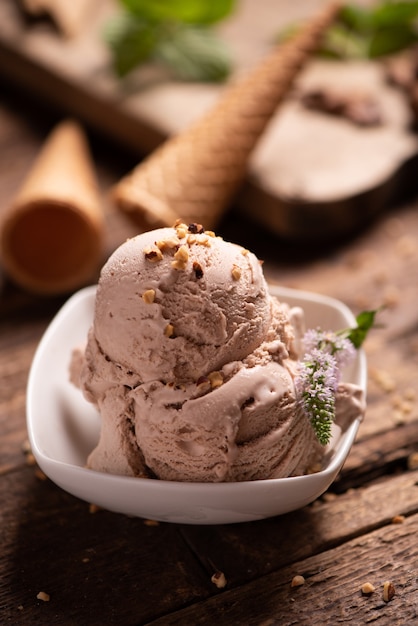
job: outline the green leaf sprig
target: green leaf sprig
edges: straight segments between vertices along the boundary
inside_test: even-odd
[[[343,6],[337,19],[327,32],[320,52],[324,55],[340,59],[361,58],[368,58],[372,59],[396,53],[418,42],[418,30],[417,26],[418,8],[418,0],[381,0],[370,7],[359,6],[351,3]]]
[[[335,418],[335,397],[342,370],[355,356],[355,351],[361,347],[370,329],[375,326],[375,316],[379,310],[363,311],[356,318],[356,326],[336,332],[325,332],[320,329],[311,329],[306,332],[304,338],[305,354],[300,364],[300,370],[295,382],[295,386],[298,402],[307,416],[319,442],[324,446],[329,443],[331,436],[331,428]]]
[[[370,329],[376,327],[375,319],[381,308],[374,310],[367,310],[358,314],[356,318],[356,327],[346,329],[338,332],[337,334],[342,337],[349,339],[355,348],[359,350],[366,338]]]
[[[235,0],[167,0],[119,0],[123,9],[106,25],[104,37],[112,52],[114,68],[119,77],[123,77],[145,62],[158,63],[170,71],[176,78],[189,81],[215,82],[224,80],[230,72],[231,60],[225,44],[211,31],[211,26],[230,15],[234,8]]]

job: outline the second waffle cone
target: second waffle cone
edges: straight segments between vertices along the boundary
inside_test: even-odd
[[[201,222],[208,228],[214,228],[245,175],[249,156],[277,107],[287,94],[301,68],[318,46],[324,33],[335,18],[339,9],[339,3],[330,4],[302,30],[290,40],[276,47],[270,55],[244,79],[231,86],[215,107],[200,120],[183,133],[169,139],[115,186],[113,196],[117,206],[135,220],[142,229],[171,225],[180,217],[186,222]]]

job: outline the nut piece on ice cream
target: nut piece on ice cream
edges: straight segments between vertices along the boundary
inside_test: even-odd
[[[241,360],[256,348],[263,340],[270,322],[270,303],[260,264],[254,255],[244,253],[243,249],[205,233],[190,233],[179,227],[176,229],[166,228],[148,232],[129,240],[116,251],[102,270],[96,302],[94,336],[101,350],[112,362],[132,371],[141,383],[160,381],[177,383],[190,381],[219,368],[229,361]],[[240,280],[234,280],[232,274],[235,267],[241,271]]]
[[[110,258],[102,270],[97,292],[94,318],[84,353],[74,353],[71,371],[72,381],[81,388],[86,398],[97,406],[101,416],[101,435],[97,446],[88,457],[89,468],[110,473],[183,481],[228,481],[251,480],[302,474],[321,458],[323,449],[296,398],[294,381],[297,373],[301,339],[304,330],[303,313],[299,308],[290,308],[269,294],[259,261],[252,253],[237,245],[224,241],[199,225],[178,223],[175,227],[146,232],[125,242]],[[357,386],[341,383],[337,392],[337,410],[346,422],[364,412],[364,401]]]

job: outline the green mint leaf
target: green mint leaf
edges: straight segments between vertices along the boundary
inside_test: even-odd
[[[333,418],[327,417],[321,418],[315,415],[311,419],[311,424],[315,432],[317,438],[320,444],[324,446],[328,444],[331,439]]]
[[[156,22],[179,22],[204,25],[215,23],[223,19],[232,13],[235,5],[235,0],[192,0],[120,0],[128,11],[137,16]]]
[[[342,59],[357,58],[376,58],[395,53],[409,47],[418,41],[418,33],[415,22],[418,15],[418,0],[409,1],[382,0],[369,8],[355,5],[350,3],[343,6],[336,21],[330,28],[324,39],[320,52],[323,55],[331,56]]]
[[[373,19],[372,12],[367,8],[349,4],[342,7],[338,17],[338,22],[343,24],[349,29],[357,33],[370,31],[373,27]]]
[[[138,19],[133,18],[130,14],[122,13],[108,23],[104,31],[104,38],[111,50],[113,55],[113,62],[116,73],[121,77],[126,75],[137,66],[150,58],[157,43],[157,34],[154,28],[148,24]]]
[[[162,38],[154,51],[154,58],[169,67],[179,79],[190,81],[223,81],[230,71],[230,59],[226,49],[220,40],[209,30],[203,27],[179,26],[171,31],[166,37]]]
[[[356,318],[357,326],[342,332],[346,336],[353,344],[356,349],[359,349],[363,343],[370,329],[375,326],[375,317],[379,310],[362,311]]]
[[[376,7],[371,13],[371,19],[375,28],[384,27],[390,27],[398,25],[402,25],[411,24],[418,15],[418,1],[408,2],[403,1],[395,2],[386,0]]]
[[[370,36],[362,34],[355,33],[342,24],[336,24],[329,29],[324,38],[320,52],[322,56],[340,59],[346,59],[365,58],[368,54],[370,46]]]
[[[412,30],[410,26],[401,24],[395,24],[389,27],[382,28],[376,31],[371,39],[369,49],[369,58],[375,58],[390,54],[393,54],[406,48],[418,41],[417,33]]]

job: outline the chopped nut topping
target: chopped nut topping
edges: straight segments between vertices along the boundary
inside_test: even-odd
[[[155,290],[153,289],[148,289],[142,294],[142,298],[145,303],[150,304],[154,302],[155,298]]]
[[[211,383],[208,377],[204,376],[202,376],[198,378],[196,382],[196,386],[200,392],[206,393],[207,392],[211,389]]]
[[[170,250],[171,250],[179,246],[180,244],[178,237],[174,236],[166,239],[156,241],[156,245],[161,251]]]
[[[188,245],[192,245],[197,242],[197,237],[195,235],[191,234],[189,234],[187,238],[187,241]]]
[[[182,244],[178,249],[174,255],[174,260],[172,263],[173,268],[179,270],[183,270],[186,268],[189,256],[188,248]]]
[[[375,587],[372,583],[368,582],[367,582],[363,584],[361,588],[361,591],[363,595],[370,595],[375,591]]]
[[[322,465],[320,462],[316,462],[309,466],[306,473],[308,474],[312,474],[317,473],[323,469]],[[319,505],[319,501],[317,501],[318,503]]]
[[[392,518],[392,523],[395,524],[400,524],[404,522],[405,520],[405,516],[401,515],[397,515]]]
[[[197,241],[198,244],[203,245],[207,247],[209,247],[211,246],[211,242],[209,237],[208,237],[205,232],[205,236],[201,236]]]
[[[216,237],[216,235],[214,231],[210,230],[205,230],[205,234],[212,238]]]
[[[167,337],[172,337],[174,334],[174,328],[172,324],[167,324],[166,328],[165,326],[164,335]]]
[[[211,582],[215,584],[217,588],[223,588],[226,586],[227,582],[224,572],[217,571],[212,575],[211,580]]]
[[[188,232],[188,226],[180,220],[177,220],[175,226],[176,232],[179,239],[185,238]]]
[[[37,594],[36,598],[45,602],[48,602],[50,599],[50,595],[47,593],[43,591],[41,591]]]
[[[291,587],[297,587],[301,586],[305,584],[305,578],[301,575],[297,575],[295,576],[294,576],[291,582]]]
[[[196,261],[194,261],[193,264],[193,270],[197,279],[201,279],[203,276],[203,270],[200,264]]]
[[[223,384],[223,379],[222,374],[218,371],[214,371],[209,374],[208,377],[212,389],[219,387]]]
[[[236,281],[238,281],[241,277],[241,268],[238,266],[234,264],[232,269],[231,272],[232,278]]]
[[[248,249],[244,249],[244,247],[241,251],[241,253],[243,256],[247,256],[249,254],[249,250]]]
[[[196,223],[190,223],[188,226],[188,231],[191,233],[196,234],[200,234],[204,232],[206,232],[205,231],[204,227],[200,224]]]
[[[144,251],[145,257],[148,261],[153,262],[157,262],[162,260],[163,256],[161,251],[157,248],[146,248]]]
[[[395,593],[395,588],[392,582],[390,581],[386,581],[383,586],[383,601],[388,602],[394,597]]]

